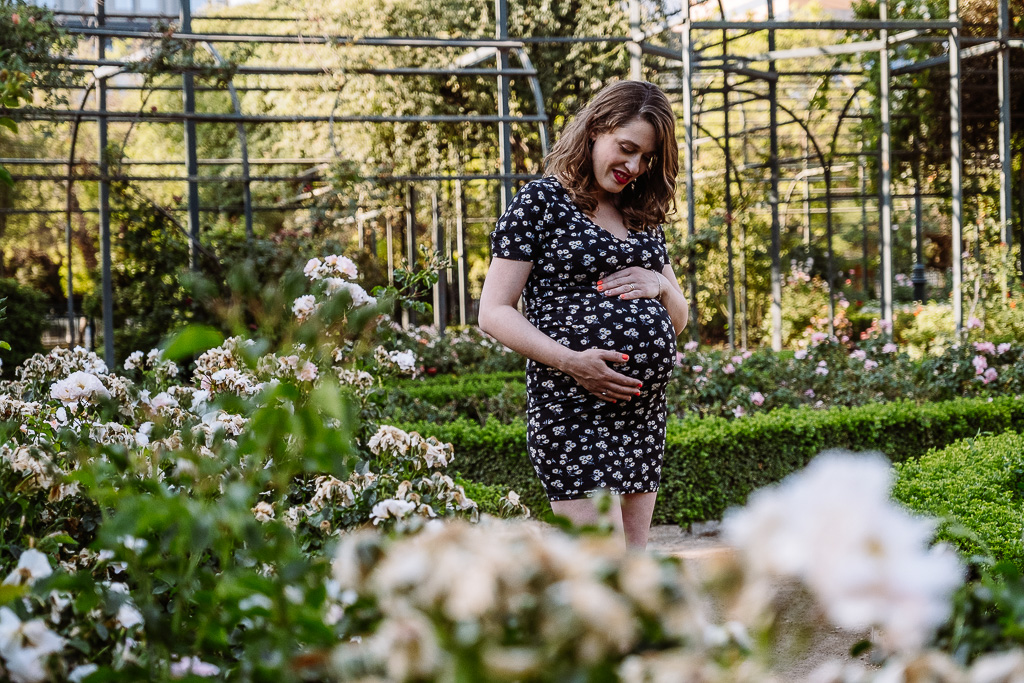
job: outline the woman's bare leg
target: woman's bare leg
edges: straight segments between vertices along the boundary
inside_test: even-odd
[[[608,512],[603,514],[598,511],[594,499],[589,498],[561,501],[551,501],[552,510],[556,515],[567,518],[576,526],[596,525],[603,521],[609,521],[615,531],[615,535],[625,542],[625,538],[623,534],[623,517],[618,495],[611,498],[611,505]]]
[[[621,517],[627,548],[641,550],[646,549],[656,500],[658,492],[648,493],[625,494],[621,496]]]

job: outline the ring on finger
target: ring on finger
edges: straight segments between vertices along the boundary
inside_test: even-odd
[[[635,285],[633,283],[629,283],[629,291],[633,291],[635,289]]]

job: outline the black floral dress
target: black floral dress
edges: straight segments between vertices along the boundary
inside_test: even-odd
[[[621,240],[589,219],[575,204],[558,181],[549,176],[526,184],[516,195],[491,235],[492,257],[533,262],[524,292],[525,314],[530,323],[556,341],[572,350],[603,349],[627,353],[629,360],[612,368],[643,383],[640,396],[616,403],[600,400],[563,372],[529,359],[527,366],[527,439],[530,459],[552,501],[585,498],[599,488],[621,493],[655,492],[659,488],[666,432],[666,385],[672,373],[676,351],[676,334],[669,315],[660,301],[646,298],[623,300],[596,291],[597,280],[633,265],[660,272],[668,260],[662,228],[629,232],[628,239]]]

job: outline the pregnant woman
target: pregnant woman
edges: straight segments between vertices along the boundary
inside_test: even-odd
[[[612,520],[630,547],[645,548],[660,480],[666,429],[666,386],[673,370],[677,338],[686,324],[689,308],[668,260],[662,223],[673,204],[678,163],[674,117],[665,94],[651,83],[624,81],[607,85],[566,127],[545,162],[546,177],[528,183],[518,192],[491,234],[492,258],[480,302],[479,327],[502,343],[527,357],[527,438],[530,459],[545,488],[554,512],[578,524],[593,524],[600,518],[590,496],[601,488],[617,494]],[[516,309],[519,297],[524,296],[525,316]]]

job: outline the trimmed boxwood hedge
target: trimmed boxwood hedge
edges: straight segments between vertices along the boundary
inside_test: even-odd
[[[416,380],[405,380],[389,384],[386,388],[386,404],[384,408],[388,420],[407,421],[449,421],[461,416],[473,419],[482,424],[492,416],[503,422],[511,421],[515,417],[524,414],[526,406],[526,389],[522,372],[467,375],[459,378],[452,377],[434,378],[428,381]]]
[[[803,467],[813,456],[827,448],[881,451],[896,463],[965,438],[1024,429],[1024,401],[1003,398],[962,400],[921,405],[903,402],[817,411],[806,409],[782,409],[737,420],[715,418],[669,421],[661,490],[655,512],[655,522],[684,524],[720,518],[728,507],[743,504],[753,490],[774,482]],[[505,425],[491,419],[483,426],[464,418],[445,423],[425,421],[395,425],[453,443],[455,451],[454,469],[472,481],[512,487],[538,515],[549,507],[526,454],[526,428],[521,419]]]
[[[952,542],[966,555],[990,555],[997,560],[1009,560],[1024,569],[1024,544],[1021,539],[1024,528],[1024,436],[1012,431],[1001,435],[960,441],[944,449],[933,451],[919,458],[896,464],[896,481],[892,496],[914,510],[944,519],[937,538]],[[954,524],[961,524],[970,534],[957,533]]]

